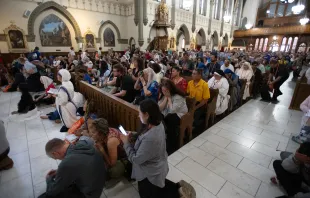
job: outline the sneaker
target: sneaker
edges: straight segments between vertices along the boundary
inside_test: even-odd
[[[7,156],[8,157],[6,157],[1,161],[0,162],[0,171],[3,170],[7,170],[13,167],[14,163],[12,159]]]
[[[60,132],[67,132],[68,130],[69,129],[65,126],[61,126],[63,127],[60,129]]]
[[[179,191],[180,193],[180,197],[183,198],[196,198],[196,194],[195,190],[192,185],[183,180],[182,179],[179,183],[180,187]]]

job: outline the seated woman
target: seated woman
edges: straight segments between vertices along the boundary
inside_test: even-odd
[[[109,176],[112,178],[118,178],[124,175],[125,171],[125,168],[128,164],[127,157],[125,152],[123,148],[123,143],[119,136],[121,132],[116,129],[109,127],[107,120],[101,118],[96,119],[87,119],[87,123],[89,134],[95,142],[96,147],[102,154],[108,167]]]
[[[80,118],[76,115],[77,109],[76,105],[72,102],[74,95],[74,89],[73,85],[70,80],[71,79],[71,75],[68,70],[64,69],[60,69],[57,75],[57,77],[58,81],[62,82],[57,95],[53,95],[56,99],[56,107],[62,121],[64,125],[61,129],[60,132],[67,132],[70,127]]]
[[[224,72],[224,73],[226,76],[226,78],[228,81],[230,89],[230,98],[232,106],[233,108],[236,104],[237,105],[239,98],[240,90],[239,77],[233,72],[229,69],[226,69]]]
[[[33,118],[33,117],[37,115],[38,112],[34,101],[28,90],[28,86],[26,83],[22,83],[19,85],[19,89],[21,92],[22,93],[20,101],[18,103],[18,110],[12,112],[9,118],[9,120],[14,121],[22,121]]]
[[[246,83],[242,99],[245,100],[249,97],[250,97],[250,87],[251,79],[253,75],[253,71],[251,66],[249,62],[246,62],[242,64],[241,69],[237,72],[237,76],[238,74],[240,80],[246,80]]]
[[[209,88],[214,89],[218,89],[219,91],[219,93],[216,104],[216,112],[215,110],[216,115],[219,115],[223,113],[228,109],[228,105],[230,96],[228,94],[229,88],[229,84],[227,80],[223,71],[221,70],[216,70],[218,71],[214,72],[214,76],[208,81]]]
[[[154,71],[150,68],[145,68],[147,69],[144,69],[139,78],[136,82],[134,86],[135,89],[141,91],[141,95],[139,101],[134,101],[135,104],[138,104],[143,100],[147,98],[149,98],[157,102],[158,100],[158,83],[156,80],[156,76]]]
[[[180,127],[179,129],[180,124],[180,120],[182,116],[186,114],[188,111],[186,103],[185,94],[184,92],[177,88],[175,84],[170,80],[162,80],[162,81],[161,85],[162,97],[159,102],[159,107],[161,112],[164,116],[164,122],[166,126],[167,142],[167,151],[169,155],[178,149],[178,142],[179,138],[178,138]]]
[[[98,69],[96,77],[98,78],[97,88],[98,87],[102,87],[104,83],[106,83],[111,72],[108,68],[108,65],[106,61],[100,61],[99,66],[99,71]]]
[[[40,82],[43,84],[45,89],[45,93],[40,95],[36,95],[34,96],[35,100],[34,101],[37,105],[42,103],[48,105],[54,104],[55,100],[52,96],[53,95],[48,93],[48,92],[51,88],[54,89],[55,89],[55,87],[53,83],[53,80],[45,76],[41,76],[40,78]]]
[[[180,75],[181,71],[180,67],[175,66],[175,67],[172,68],[171,79],[177,87],[183,91],[185,94],[187,89],[187,84],[188,84],[186,80],[182,77]]]

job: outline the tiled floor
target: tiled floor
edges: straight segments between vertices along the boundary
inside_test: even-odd
[[[278,187],[271,184],[269,178],[275,175],[271,163],[279,157],[279,150],[293,151],[299,146],[290,140],[290,136],[294,133],[298,134],[302,112],[287,110],[293,91],[294,83],[289,80],[282,86],[283,96],[279,97],[280,103],[276,105],[255,100],[251,100],[170,156],[169,161],[170,170],[168,175],[169,179],[176,182],[182,179],[191,183],[196,190],[197,198],[246,198],[250,197],[263,198],[271,198],[284,194]],[[59,162],[46,157],[44,150],[45,143],[50,139],[56,137],[64,138],[64,134],[58,132],[61,126],[47,120],[36,119],[24,122],[16,123],[7,121],[8,114],[14,110],[19,99],[19,93],[0,93],[0,118],[6,122],[7,134],[11,147],[10,155],[15,163],[14,168],[0,172],[0,198],[33,198],[44,192],[46,186],[45,181],[45,175],[51,169],[56,169]],[[138,198],[136,182],[132,184],[124,180],[111,188],[103,191],[102,198]],[[52,108],[41,109],[42,113],[51,111]]]

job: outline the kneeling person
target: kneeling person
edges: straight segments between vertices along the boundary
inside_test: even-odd
[[[100,153],[95,148],[92,140],[88,137],[82,136],[75,145],[70,144],[60,139],[55,138],[46,143],[45,149],[48,156],[54,159],[62,160],[57,170],[52,170],[46,175],[47,188],[46,192],[38,198],[65,198],[69,197],[80,198],[99,198],[102,193],[106,177],[106,173],[104,161]]]

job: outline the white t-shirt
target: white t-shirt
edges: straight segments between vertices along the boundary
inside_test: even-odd
[[[85,66],[89,67],[88,68],[88,69],[92,69],[93,65],[92,61],[88,61],[90,62],[85,63]]]
[[[69,55],[71,56],[75,56],[75,54],[74,50],[70,50]]]
[[[59,60],[55,61],[53,61],[53,66],[55,67],[59,66],[59,65],[61,61]]]
[[[223,71],[226,71],[224,70],[229,69],[233,72],[234,72],[234,68],[231,64],[227,67],[223,64],[220,69]]]

